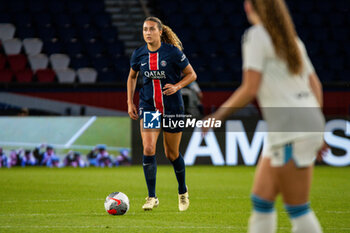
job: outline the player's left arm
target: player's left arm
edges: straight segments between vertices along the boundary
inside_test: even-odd
[[[163,88],[163,94],[166,95],[171,95],[175,93],[182,88],[188,85],[197,79],[197,76],[194,70],[190,64],[188,64],[183,70],[182,72],[184,76],[178,83],[174,84],[166,84]]]

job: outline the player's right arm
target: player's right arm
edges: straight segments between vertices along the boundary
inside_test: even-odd
[[[131,119],[135,120],[138,119],[138,112],[136,106],[133,101],[135,91],[136,87],[137,81],[138,72],[134,71],[131,67],[130,70],[127,82],[127,99],[128,109],[128,113]]]

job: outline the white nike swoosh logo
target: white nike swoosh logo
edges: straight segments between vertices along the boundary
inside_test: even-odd
[[[147,64],[148,63],[141,63],[141,66],[143,66]]]
[[[143,162],[143,166],[147,166],[152,164],[150,163],[146,163],[148,164],[144,163]]]

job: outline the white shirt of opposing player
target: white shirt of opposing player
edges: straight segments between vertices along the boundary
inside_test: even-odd
[[[313,134],[322,132],[324,127],[324,118],[319,108],[319,105],[309,85],[309,75],[314,73],[314,68],[306,52],[303,42],[298,38],[296,38],[299,47],[302,53],[303,65],[303,72],[297,77],[289,72],[286,62],[281,59],[276,55],[270,35],[262,25],[254,25],[247,30],[243,37],[242,43],[243,65],[243,70],[253,70],[262,73],[262,79],[260,88],[258,92],[257,97],[260,106],[264,117],[268,125],[269,130],[268,137],[268,144],[273,145],[284,144],[292,141],[297,138],[312,136]]]

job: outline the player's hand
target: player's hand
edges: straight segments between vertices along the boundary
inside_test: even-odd
[[[138,112],[136,107],[135,104],[131,103],[132,104],[128,104],[128,113],[131,119],[136,120],[138,119]]]
[[[324,142],[322,146],[319,150],[317,154],[316,160],[319,162],[320,162],[324,159],[323,158],[330,148],[328,144]]]
[[[171,84],[166,84],[163,88],[163,93],[164,95],[168,95],[168,96],[173,94],[177,92],[180,88],[178,86]]]

